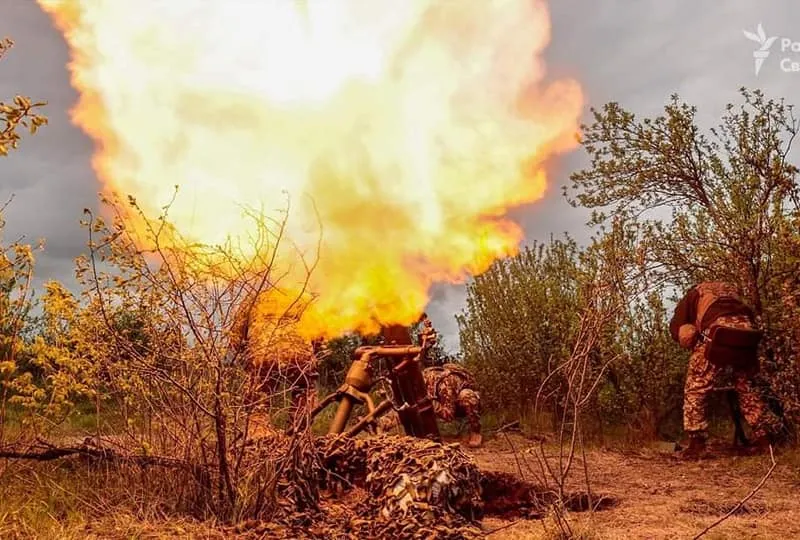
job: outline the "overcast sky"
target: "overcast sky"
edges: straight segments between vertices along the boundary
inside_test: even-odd
[[[800,71],[790,74],[780,69],[780,60],[788,57],[800,67],[800,52],[781,52],[779,38],[757,77],[754,73],[753,52],[759,45],[744,38],[743,30],[753,31],[762,22],[766,35],[800,41],[800,3],[796,0],[728,0],[721,2],[690,0],[552,0],[550,5],[554,35],[546,54],[550,72],[555,77],[567,75],[579,80],[592,107],[614,100],[640,115],[656,114],[673,92],[698,106],[703,119],[712,123],[721,113],[726,102],[736,100],[738,87],[762,88],[770,95],[800,102]],[[46,113],[51,123],[35,137],[24,140],[19,151],[0,161],[0,201],[15,196],[6,213],[6,239],[23,234],[30,239],[47,238],[47,248],[37,262],[37,282],[54,278],[73,285],[73,259],[82,252],[86,241],[78,224],[83,207],[95,207],[100,186],[90,166],[92,142],[70,123],[67,112],[78,96],[70,85],[66,66],[68,59],[65,42],[33,0],[0,0],[0,37],[10,36],[17,45],[0,65],[0,99],[7,100],[18,92],[49,102]],[[524,225],[530,242],[567,232],[580,241],[588,238],[584,212],[570,208],[560,195],[570,173],[585,164],[585,157],[578,149],[554,165],[548,197],[517,214]],[[444,286],[437,288],[428,313],[451,347],[457,344],[457,329],[454,316],[463,306],[463,287]]]

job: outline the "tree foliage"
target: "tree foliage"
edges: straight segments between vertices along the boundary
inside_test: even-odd
[[[87,254],[76,259],[76,272],[81,291],[77,297],[56,282],[47,283],[43,301],[43,313],[35,337],[24,344],[30,358],[25,366],[11,359],[3,363],[8,402],[22,408],[25,440],[37,440],[45,429],[61,424],[82,401],[95,403],[96,424],[87,434],[100,438],[113,438],[116,446],[138,455],[177,458],[194,470],[185,503],[201,516],[210,513],[219,518],[270,515],[273,476],[282,467],[255,469],[245,461],[251,434],[258,426],[257,415],[275,415],[273,396],[262,390],[265,374],[253,369],[241,356],[232,332],[239,309],[249,299],[284,289],[280,274],[271,265],[282,238],[284,222],[254,213],[253,245],[205,245],[183,240],[169,224],[166,213],[153,219],[143,214],[132,198],[125,207],[116,197],[103,200],[108,221],[86,210]],[[281,322],[281,333],[294,322]],[[306,436],[306,432],[298,432],[297,441]],[[308,301],[301,295],[295,305]],[[293,459],[288,453],[278,459]]]
[[[34,246],[18,242],[12,242],[7,245],[0,245],[0,390],[3,399],[0,405],[0,440],[4,440],[6,435],[5,430],[9,399],[13,394],[15,385],[30,364],[31,352],[25,335],[32,321],[31,314],[33,308],[32,293],[32,284],[34,265]],[[0,233],[5,225],[0,214]]]
[[[183,239],[169,224],[167,212],[155,220],[144,215],[131,197],[126,208],[116,198],[105,201],[114,219],[110,222],[89,213],[85,224],[89,233],[90,256],[78,259],[77,277],[84,287],[85,305],[92,306],[95,318],[87,322],[98,329],[84,327],[84,337],[107,349],[97,356],[107,391],[121,403],[129,428],[125,432],[129,444],[161,455],[183,455],[187,462],[214,469],[219,473],[204,499],[218,517],[239,514],[258,516],[267,511],[269,486],[261,483],[243,461],[251,431],[255,429],[255,414],[272,409],[272,397],[262,390],[265,375],[251,368],[236,345],[235,326],[242,309],[256,309],[247,302],[277,292],[284,286],[278,269],[274,268],[275,254],[280,248],[287,212],[278,220],[253,212],[253,245],[205,245]],[[295,320],[287,312],[307,301],[301,293],[284,313],[261,313],[276,317],[274,336],[284,336]],[[274,342],[276,356],[282,343]],[[132,227],[137,218],[140,229]],[[142,244],[153,246],[147,251]]]
[[[463,355],[480,382],[486,406],[506,416],[526,417],[536,410],[548,413],[556,427],[561,420],[573,385],[564,372],[584,355],[586,359],[579,362],[590,370],[584,375],[597,382],[591,396],[586,396],[599,414],[597,418],[629,425],[637,431],[654,434],[674,411],[675,397],[666,397],[675,391],[685,359],[665,333],[667,314],[660,296],[664,286],[663,281],[653,280],[640,250],[637,229],[617,222],[582,249],[569,238],[531,245],[514,258],[498,262],[468,286],[467,308],[458,318]]]
[[[580,281],[577,245],[571,240],[552,240],[549,244],[537,244],[524,248],[518,256],[497,262],[467,286],[466,308],[458,317],[461,351],[468,367],[473,370],[480,384],[485,407],[496,410],[509,409],[512,416],[524,416],[534,404],[532,389],[537,388],[555,361],[569,354],[569,343],[576,330],[578,322],[577,307]]]
[[[35,259],[34,254],[44,243],[28,244],[19,239],[8,242],[2,235],[6,226],[3,215],[10,200],[0,208],[0,391],[2,398],[0,405],[0,441],[6,441],[6,424],[9,400],[15,392],[15,387],[27,371],[31,358],[38,353],[31,350],[27,338],[33,322],[32,310],[34,306],[32,284]],[[17,148],[20,137],[17,128],[21,126],[28,128],[31,134],[35,134],[39,126],[46,124],[47,119],[34,113],[34,109],[41,107],[44,103],[33,103],[27,98],[18,95],[12,104],[0,103],[0,113],[4,126],[0,134],[0,156],[5,156],[12,150]],[[0,61],[12,46],[13,42],[7,38],[0,40]]]
[[[28,362],[24,368],[17,371],[17,376],[9,381],[8,388],[13,392],[9,402],[23,406],[33,416],[24,418],[28,423],[37,420],[41,421],[34,426],[38,431],[49,426],[60,424],[74,409],[79,400],[97,397],[97,354],[89,345],[85,334],[87,327],[79,320],[90,314],[85,310],[81,311],[74,296],[59,283],[51,281],[46,284],[42,300],[43,314],[38,332],[27,345]]]
[[[643,248],[653,273],[661,272],[679,289],[704,280],[723,280],[735,283],[755,310],[767,334],[765,366],[789,407],[799,412],[800,379],[796,360],[797,312],[795,307],[800,285],[797,269],[800,188],[797,183],[798,167],[791,162],[791,147],[799,127],[791,106],[781,100],[767,99],[761,91],[741,90],[742,104],[728,104],[719,125],[704,131],[696,120],[697,109],[673,95],[662,116],[640,119],[615,102],[593,111],[594,122],[584,127],[583,144],[591,159],[591,166],[572,175],[573,185],[566,193],[571,202],[595,210],[591,223],[595,225],[614,220],[627,220],[641,231]]]
[[[625,309],[621,311],[612,331],[601,345],[600,356],[616,356],[618,360],[608,365],[606,378],[599,388],[598,407],[607,423],[626,426],[633,437],[649,439],[661,436],[675,436],[674,427],[680,424],[680,412],[682,407],[683,387],[687,356],[670,337],[668,328],[670,315],[665,304],[665,286],[659,283],[654,285],[639,283],[632,284],[638,294],[622,293]],[[641,281],[645,276],[637,276]]]
[[[697,109],[672,96],[662,115],[641,119],[614,101],[592,111],[594,122],[583,126],[582,143],[590,158],[590,166],[573,174],[571,186],[564,191],[571,204],[593,210],[589,225],[597,231],[588,247],[580,249],[570,241],[556,241],[524,250],[518,257],[498,263],[468,287],[467,309],[459,318],[463,354],[482,380],[488,405],[498,407],[511,402],[521,415],[531,406],[532,389],[540,387],[558,358],[565,358],[576,337],[576,322],[587,304],[579,293],[601,273],[614,285],[602,293],[616,296],[623,310],[604,338],[594,343],[598,366],[611,357],[598,393],[598,405],[607,419],[614,419],[653,436],[680,410],[686,356],[667,335],[671,299],[689,285],[706,280],[725,280],[736,284],[757,313],[760,325],[766,330],[764,367],[790,412],[800,413],[800,363],[798,359],[800,276],[797,271],[800,253],[798,168],[791,161],[791,146],[799,128],[791,107],[781,100],[767,99],[762,92],[741,90],[742,104],[728,104],[718,126],[705,130],[697,123]]]
[[[43,102],[33,102],[28,96],[16,95],[11,103],[0,101],[0,120],[3,126],[0,130],[0,156],[7,156],[10,150],[17,148],[21,137],[18,131],[20,127],[27,129],[30,134],[35,134],[40,127],[46,124],[48,120],[45,116],[38,114],[38,110],[47,104]],[[0,61],[13,45],[13,41],[7,38],[0,39]]]
[[[692,283],[710,279],[720,279],[739,284],[758,312],[763,313],[764,294],[773,284],[795,274],[794,268],[787,267],[783,248],[795,217],[800,196],[796,180],[798,169],[788,159],[792,141],[797,134],[798,124],[791,107],[781,101],[767,100],[760,91],[741,91],[745,102],[738,106],[729,104],[720,124],[705,134],[696,121],[697,108],[681,102],[675,94],[660,117],[640,119],[616,103],[609,103],[601,110],[593,110],[594,123],[584,127],[583,144],[591,159],[591,166],[572,175],[574,197],[570,197],[571,202],[592,209],[608,209],[593,215],[593,224],[605,222],[612,215],[636,220],[645,229],[652,259],[667,268],[678,283]],[[666,220],[655,211],[669,211],[672,219]]]

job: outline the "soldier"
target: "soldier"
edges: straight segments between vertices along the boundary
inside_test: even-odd
[[[441,421],[450,422],[457,418],[467,418],[470,428],[470,436],[467,444],[472,447],[479,447],[482,442],[480,419],[481,405],[480,397],[473,375],[463,367],[454,363],[447,363],[440,366],[425,367],[422,371],[428,396],[431,400],[436,417]],[[423,313],[419,320],[424,325],[419,333],[420,345],[429,352],[437,344],[438,335],[426,313]],[[378,425],[382,430],[389,431],[400,425],[399,417],[396,412],[392,411],[379,418]],[[390,338],[384,330],[384,339],[389,342]]]
[[[704,452],[706,446],[708,423],[706,416],[708,397],[713,389],[715,381],[723,370],[720,366],[709,363],[705,356],[708,340],[704,337],[714,326],[748,329],[754,329],[754,315],[751,309],[745,305],[732,285],[724,282],[705,282],[692,287],[678,303],[670,324],[670,335],[683,348],[691,350],[684,392],[684,429],[689,439],[688,447],[683,452],[683,458],[697,457]],[[743,414],[753,430],[756,448],[763,448],[776,442],[783,428],[782,422],[770,409],[757,389],[756,380],[758,361],[754,353],[752,369],[734,368],[733,373],[736,389]]]
[[[467,445],[474,448],[480,447],[482,440],[480,419],[481,405],[480,396],[473,375],[462,366],[452,363],[447,363],[441,366],[430,367],[423,370],[428,395],[432,402],[435,414],[441,421],[450,422],[457,418],[467,418],[469,425],[470,433]]]
[[[244,301],[236,313],[231,330],[231,350],[238,355],[242,362],[257,380],[258,390],[264,400],[274,394],[280,384],[284,383],[290,388],[294,423],[313,407],[316,398],[317,357],[321,344],[318,340],[310,342],[301,338],[296,331],[297,317],[272,317],[259,312],[259,305],[253,305],[252,301]]]
[[[457,418],[467,418],[470,430],[468,445],[472,447],[480,447],[482,440],[480,418],[481,401],[475,380],[471,373],[462,366],[454,362],[423,368],[423,377],[425,381],[428,395],[432,402],[435,415],[444,422],[450,422]],[[421,346],[428,350],[428,358],[438,340],[438,335],[426,313],[422,313],[420,320],[424,325],[420,333]]]
[[[470,434],[467,445],[474,448],[480,447],[482,440],[480,419],[481,405],[480,396],[472,376],[466,369],[456,364],[445,364],[441,366],[425,368],[423,374],[428,395],[431,400],[435,414],[438,420],[448,422],[458,418],[467,418],[470,429]],[[391,411],[378,418],[378,425],[382,431],[392,431],[401,425],[399,416],[395,411]]]

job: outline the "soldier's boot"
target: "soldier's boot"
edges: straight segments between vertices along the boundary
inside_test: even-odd
[[[702,433],[690,433],[688,437],[688,443],[685,448],[679,451],[679,458],[686,460],[696,460],[706,455],[706,436]]]

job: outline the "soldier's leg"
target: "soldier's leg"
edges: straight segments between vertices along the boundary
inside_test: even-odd
[[[734,373],[735,385],[739,398],[740,407],[745,418],[753,431],[754,439],[763,439],[780,434],[784,428],[782,421],[769,407],[763,394],[763,383],[758,376],[739,371]]]
[[[480,420],[481,404],[479,392],[468,388],[460,391],[457,397],[457,406],[459,410],[468,420],[470,431],[469,445],[473,447],[480,446],[482,441]]]
[[[708,363],[704,356],[705,346],[701,345],[694,349],[689,360],[684,391],[684,400],[683,417],[684,429],[689,435],[705,439],[708,431],[707,408],[709,395],[713,389],[714,382],[721,369]]]
[[[472,389],[463,389],[458,395],[457,400],[457,404],[459,411],[467,420],[470,427],[470,431],[475,432],[480,432],[481,428],[480,421],[481,403],[479,393]]]

